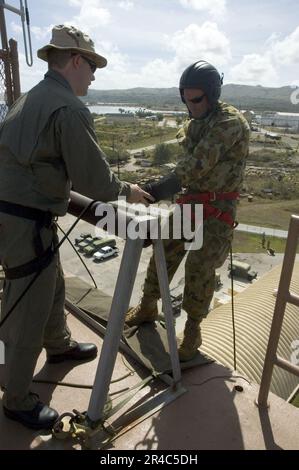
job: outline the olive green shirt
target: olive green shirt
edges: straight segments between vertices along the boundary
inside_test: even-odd
[[[56,215],[64,215],[67,210],[71,189],[95,200],[110,201],[117,199],[118,195],[130,196],[130,185],[119,180],[110,169],[105,156],[98,144],[91,114],[87,108],[74,94],[69,83],[56,71],[50,70],[42,81],[14,104],[0,128],[0,200],[2,200],[49,211]]]

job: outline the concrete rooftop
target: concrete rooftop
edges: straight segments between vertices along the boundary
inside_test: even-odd
[[[270,393],[270,408],[260,410],[255,403],[258,392],[258,386],[239,374],[218,363],[212,363],[184,371],[182,382],[186,392],[112,441],[105,449],[126,450],[158,449],[167,450],[213,450],[217,449],[234,450],[252,450],[299,449],[298,429],[299,425],[299,410],[275,395]],[[0,449],[35,449],[44,450],[67,449],[82,449],[81,443],[71,440],[55,440],[51,435],[32,431],[4,417],[0,406]],[[76,366],[72,363],[46,365],[44,350],[39,359],[36,370],[36,378],[50,380],[92,385],[94,380],[98,360]],[[87,389],[71,388],[46,384],[34,384],[32,390],[37,392],[45,403],[49,403],[61,413],[75,409],[82,412],[87,410],[91,391]],[[122,381],[111,384],[111,393],[134,385],[149,374],[147,370],[119,352],[112,379],[126,376]],[[116,278],[119,260],[114,259],[99,266],[88,260],[88,264],[99,283],[99,287],[112,296],[114,286],[112,275]],[[69,313],[68,321],[75,339],[85,342],[95,342],[100,349],[103,341],[100,336]],[[132,406],[158,394],[162,390],[167,390],[167,386],[157,379],[152,384],[139,391],[116,417],[109,420],[110,424],[121,414]],[[63,263],[66,270],[87,280],[86,276],[70,248],[65,246],[63,250]],[[150,251],[145,249],[141,262],[140,271],[132,298],[132,304],[138,300]],[[92,449],[103,448],[102,438],[100,436],[92,441]],[[94,229],[82,223],[77,232]],[[63,220],[64,228],[70,224],[67,218]],[[177,282],[181,279],[182,271],[176,275]],[[241,386],[240,392],[234,387]],[[118,244],[122,252],[122,242]]]

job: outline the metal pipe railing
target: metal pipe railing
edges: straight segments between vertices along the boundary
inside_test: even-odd
[[[109,204],[97,202],[91,205],[91,200],[77,193],[72,192],[68,212],[76,217],[80,216],[84,220],[94,225],[104,216],[97,213],[105,212],[105,207],[114,211],[114,216],[119,223],[114,225],[115,230],[108,232],[126,238],[126,242],[115,288],[101,352],[87,413],[88,418],[94,422],[103,419],[104,408],[106,401],[113,371],[125,321],[125,315],[128,309],[131,296],[136,278],[144,241],[139,237],[130,239],[130,233],[120,227],[120,221],[128,229],[128,224],[132,221],[141,228],[144,235],[150,233],[149,229],[153,228],[153,221],[157,228],[158,239],[153,241],[153,246],[162,301],[165,316],[168,341],[174,381],[172,386],[180,388],[181,372],[176,342],[175,329],[164,249],[161,238],[160,215],[158,210],[156,218],[148,215],[140,216],[126,212],[127,206],[118,206],[114,203]],[[89,206],[89,210],[84,211]]]
[[[12,73],[13,91],[13,98],[15,102],[21,95],[20,75],[19,70],[18,50],[18,46],[16,41],[14,39],[10,39],[9,42],[11,58]]]
[[[284,259],[280,279],[279,285],[276,297],[276,301],[267,350],[265,358],[264,367],[261,380],[260,389],[257,401],[257,405],[264,407],[268,406],[268,397],[270,388],[274,365],[276,365],[290,372],[299,377],[299,368],[295,366],[290,362],[277,356],[277,350],[281,332],[286,306],[288,302],[298,306],[298,296],[289,291],[295,262],[299,235],[299,216],[292,216],[290,223]]]
[[[11,75],[11,71],[9,59],[9,49],[7,33],[5,19],[4,8],[0,1],[0,31],[2,44],[2,48],[5,55],[4,58],[5,80],[6,96],[6,103],[9,108],[13,103],[12,80]]]

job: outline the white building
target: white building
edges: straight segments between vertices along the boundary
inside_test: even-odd
[[[299,126],[299,113],[294,113],[274,112],[266,112],[268,113],[263,113],[261,117],[261,125],[277,127],[290,128],[297,130],[298,130]]]

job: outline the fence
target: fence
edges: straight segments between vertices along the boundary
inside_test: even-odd
[[[3,120],[6,114],[8,109],[7,102],[6,83],[5,74],[5,66],[4,55],[2,51],[0,51],[0,122]]]

